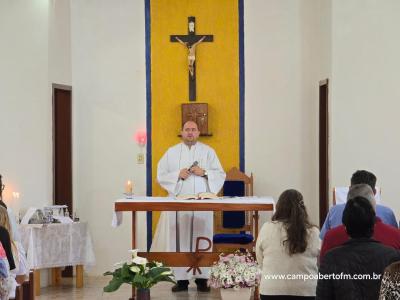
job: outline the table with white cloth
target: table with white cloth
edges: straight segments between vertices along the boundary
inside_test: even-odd
[[[258,236],[258,223],[259,211],[273,211],[275,204],[272,197],[238,197],[218,199],[190,200],[177,200],[171,197],[135,197],[132,199],[125,199],[114,201],[114,214],[112,224],[114,227],[119,226],[122,222],[122,213],[125,211],[132,212],[132,248],[136,248],[136,212],[139,211],[249,211],[253,213],[254,220],[255,238]],[[189,266],[194,269],[200,267],[207,267],[211,266],[213,262],[217,260],[220,253],[213,252],[140,252],[137,255],[153,260],[161,261],[169,266],[178,267],[185,267]],[[131,298],[134,299],[134,291]],[[142,228],[138,229],[143,232]]]
[[[35,294],[40,295],[40,269],[52,268],[52,283],[55,285],[59,284],[61,276],[61,267],[70,266],[76,266],[76,287],[83,287],[83,266],[87,267],[95,264],[95,257],[91,238],[89,231],[87,222],[75,222],[67,224],[56,223],[48,224],[36,224],[20,225],[21,240],[27,254],[27,261],[30,268],[34,270]]]

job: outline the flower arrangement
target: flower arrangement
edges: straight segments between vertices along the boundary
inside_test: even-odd
[[[137,249],[129,251],[132,253],[132,258],[130,262],[122,262],[115,265],[117,267],[113,272],[107,271],[102,275],[106,276],[110,275],[113,276],[110,282],[103,289],[104,292],[113,292],[119,289],[119,288],[123,283],[130,284],[138,289],[148,289],[159,282],[165,281],[167,282],[176,283],[174,277],[170,268],[166,267],[160,262],[150,262],[145,258],[137,256]]]
[[[244,253],[237,251],[233,254],[224,255],[223,252],[219,257],[219,261],[214,263],[211,269],[210,278],[208,282],[211,287],[216,288],[221,288],[225,289],[232,288],[236,290],[243,288],[256,286],[260,283],[261,275],[261,270],[251,254],[247,252]]]

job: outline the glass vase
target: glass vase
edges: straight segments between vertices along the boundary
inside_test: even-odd
[[[139,300],[150,300],[150,289],[137,289],[137,295],[136,299]]]

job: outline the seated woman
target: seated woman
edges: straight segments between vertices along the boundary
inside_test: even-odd
[[[256,244],[256,252],[257,260],[262,268],[262,277],[260,285],[261,300],[278,299],[315,299],[318,272],[317,261],[321,245],[318,228],[310,223],[304,203],[302,194],[296,190],[291,189],[283,192],[279,198],[276,207],[276,211],[273,216],[271,222],[265,223],[260,231]],[[275,276],[281,276],[281,278],[272,278]]]
[[[14,258],[12,252],[12,245],[9,233],[7,229],[0,225],[0,271],[1,269],[0,276],[0,299],[3,300],[9,299],[9,297],[15,294],[16,283],[14,278],[15,277],[11,276],[10,270],[15,270],[15,265]]]
[[[15,280],[11,277],[9,269],[10,267],[7,258],[6,253],[1,243],[0,244],[0,298],[1,300],[5,300],[9,299],[9,297],[10,293],[14,286]]]
[[[27,266],[27,261],[25,252],[21,243],[17,241],[10,239],[10,245],[12,253],[14,268],[9,268],[11,269],[11,276],[15,279],[18,284],[22,284],[26,277],[29,273],[29,269]],[[7,209],[0,205],[0,231],[2,227],[6,232],[4,235],[8,234],[9,238],[13,236],[13,235],[8,215]],[[10,294],[11,298],[15,293],[15,286]],[[5,249],[7,254],[7,247],[6,249]]]

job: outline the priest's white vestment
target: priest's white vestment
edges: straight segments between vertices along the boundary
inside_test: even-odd
[[[210,147],[200,142],[197,142],[189,148],[186,144],[180,143],[168,149],[159,162],[157,172],[157,179],[160,185],[169,192],[169,196],[173,196],[206,192],[218,193],[223,185],[226,175],[214,150]],[[160,217],[151,248],[152,252],[176,252],[176,212],[162,212]],[[192,251],[195,251],[196,241],[197,237],[208,237],[212,242],[213,228],[213,212],[194,211]],[[180,252],[190,252],[190,233],[192,213],[191,211],[178,212],[179,219]],[[186,273],[187,268],[174,268],[174,272],[176,280],[187,280],[193,277],[200,278],[209,278],[209,268],[201,268],[202,274]],[[189,168],[197,161],[199,167],[203,169],[207,172],[207,177],[201,177],[193,174],[184,180],[179,179],[180,169]],[[202,249],[207,247],[208,243],[201,241],[199,247]]]

